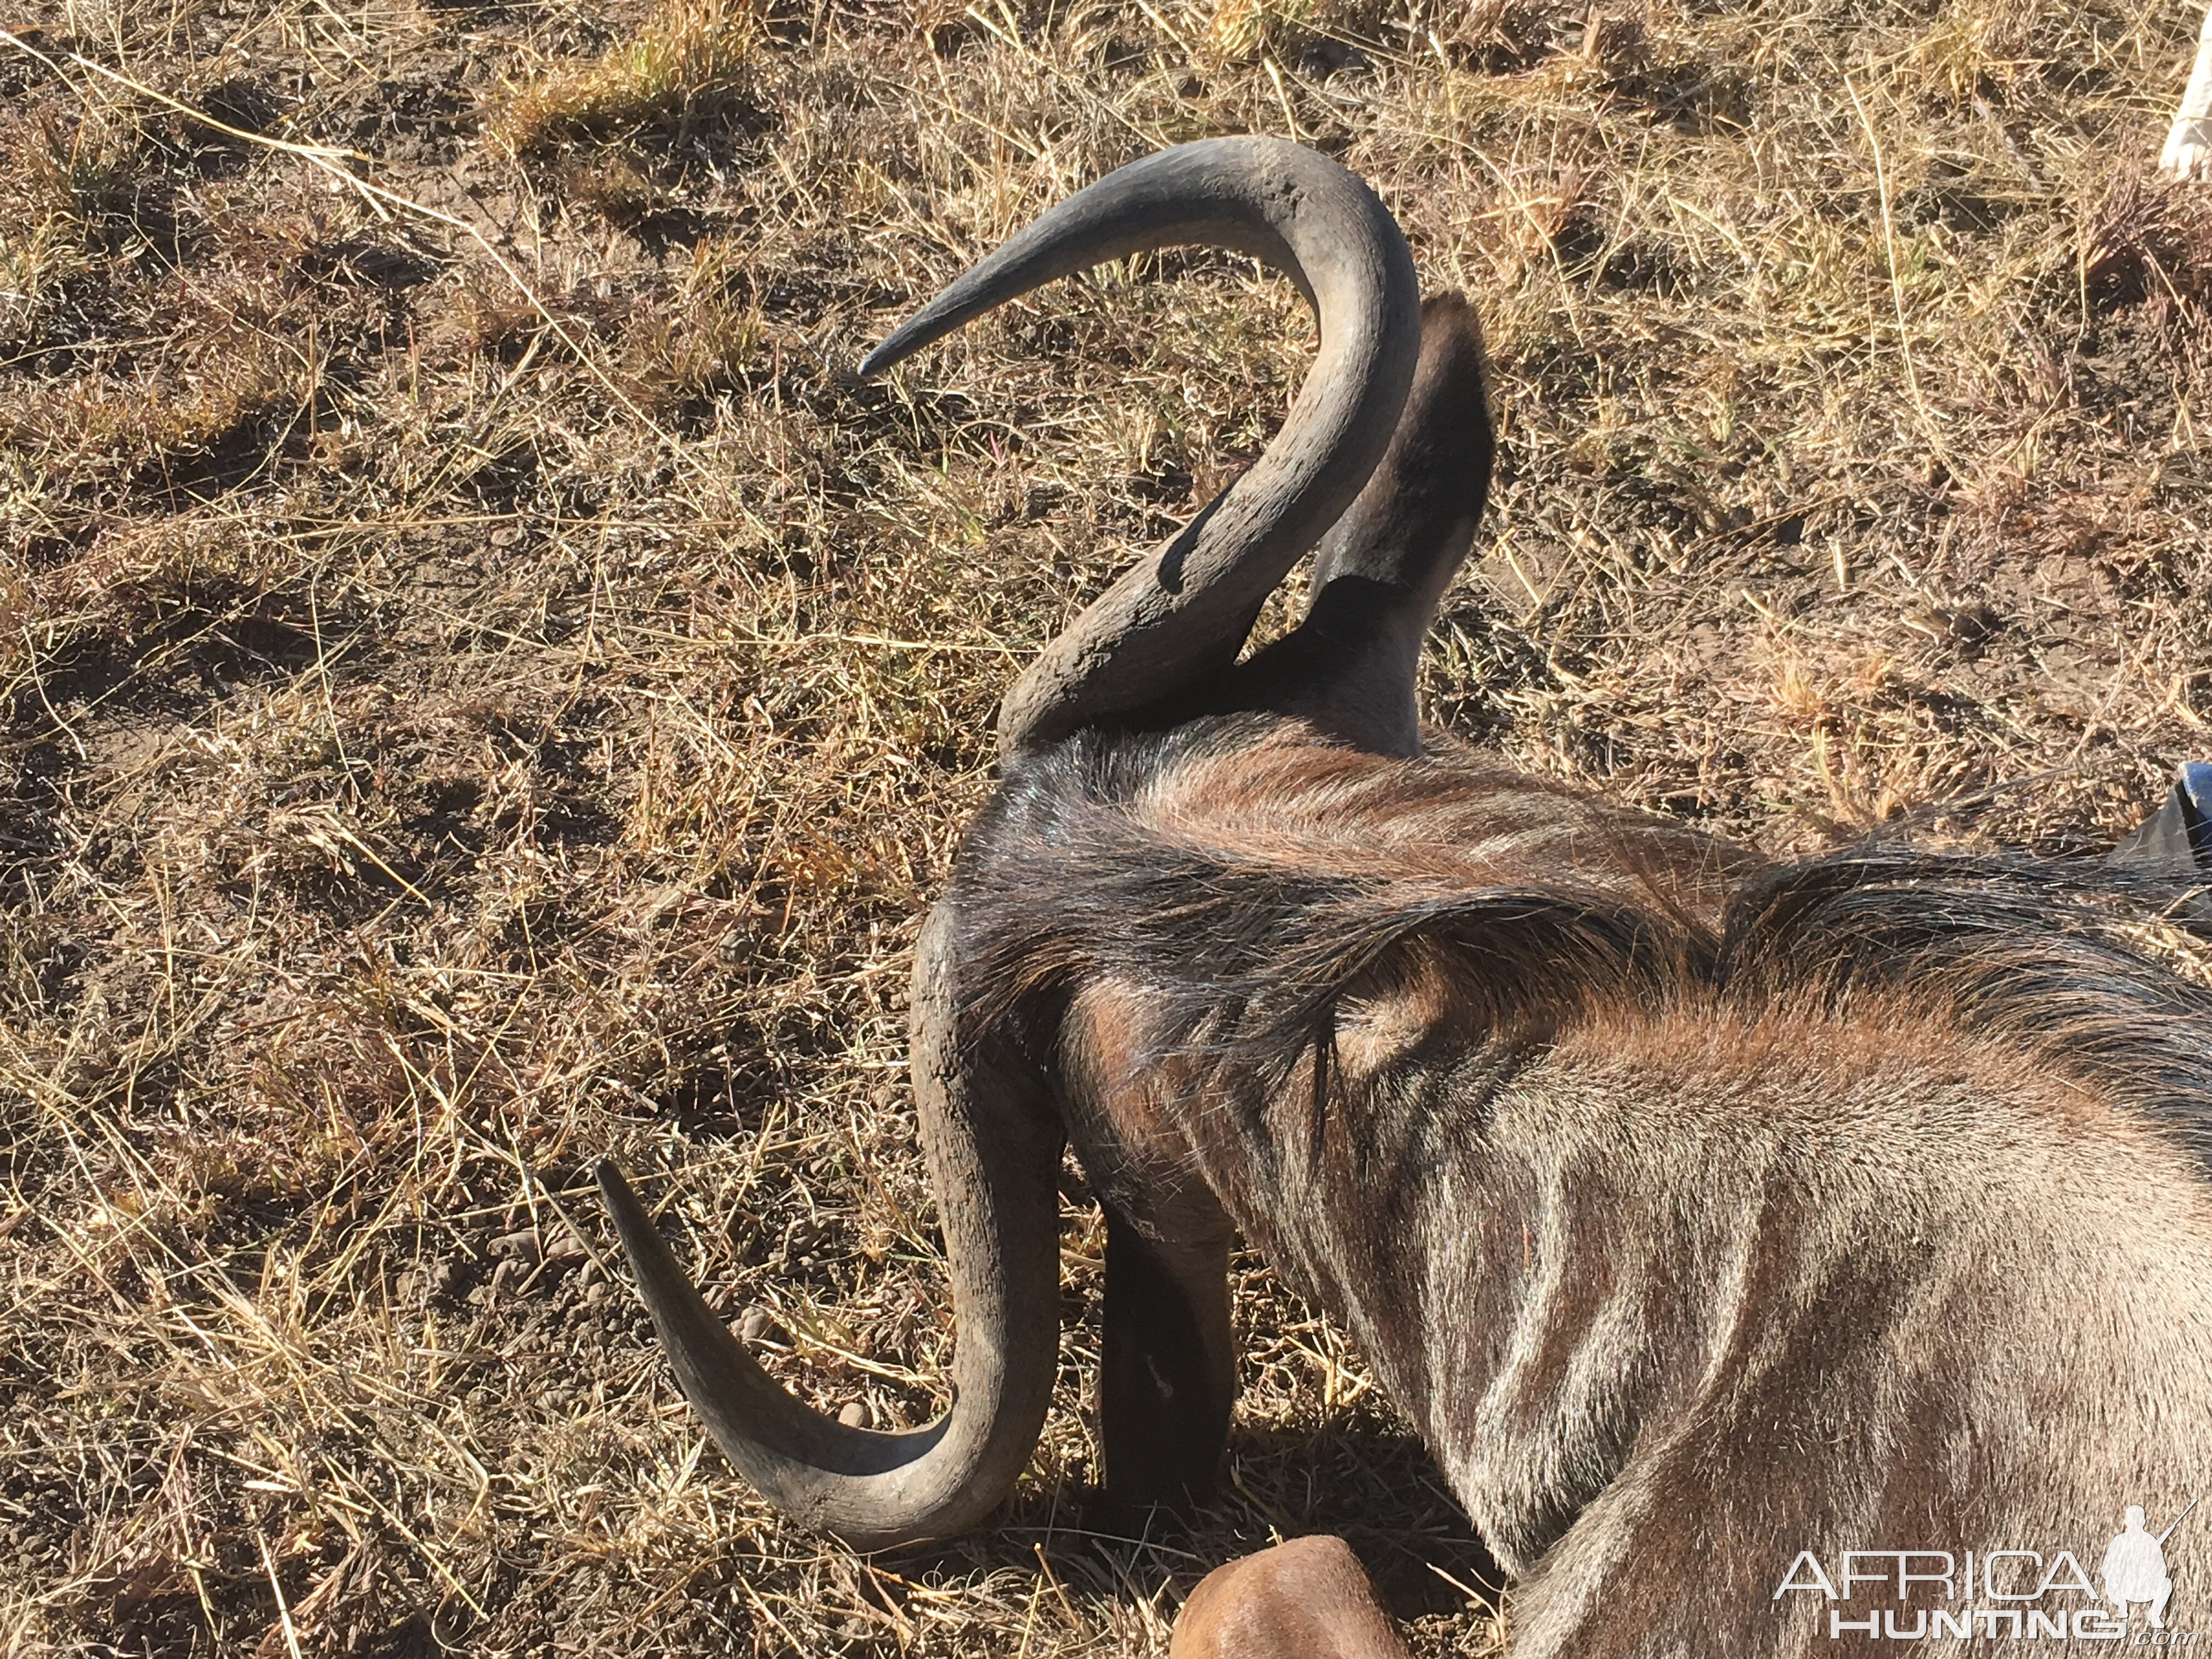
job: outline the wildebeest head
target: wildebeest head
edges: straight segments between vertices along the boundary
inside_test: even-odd
[[[1054,278],[1152,247],[1194,242],[1253,254],[1291,276],[1317,313],[1320,351],[1279,434],[1258,461],[1166,544],[1141,560],[1033,662],[1003,701],[999,740],[1010,763],[1097,726],[1160,726],[1197,716],[1253,710],[1295,715],[1352,747],[1398,755],[1414,750],[1414,660],[1437,600],[1469,544],[1487,486],[1492,453],[1478,329],[1455,296],[1419,302],[1411,256],[1387,209],[1357,177],[1308,149],[1259,138],[1190,143],[1133,163],[1067,200],[960,278],[868,357],[862,371],[877,374],[995,306]],[[1006,1496],[1034,1449],[1055,1373],[1059,1316],[1056,1179],[1071,1102],[1009,1021],[980,1033],[962,1025],[961,927],[951,900],[933,912],[919,940],[911,1006],[911,1063],[921,1137],[941,1211],[957,1329],[951,1408],[927,1429],[886,1434],[840,1425],[795,1401],[766,1376],[702,1301],[617,1170],[603,1165],[600,1182],[682,1389],[732,1461],[781,1510],[865,1547],[953,1533],[975,1523]],[[1190,1226],[1180,1248],[1133,1232],[1109,1210],[1107,1376],[1101,1382],[1111,1489],[1139,1502],[1206,1485],[1231,1402],[1224,1231]],[[1301,556],[1317,550],[1311,605],[1297,629],[1241,664],[1237,660],[1263,604]],[[1152,1432],[1118,1432],[1115,1420],[1165,1391],[1186,1404]],[[1115,1353],[1139,1357],[1152,1376],[1116,1380]],[[1132,1320],[1146,1327],[1138,1342],[1113,1340]]]

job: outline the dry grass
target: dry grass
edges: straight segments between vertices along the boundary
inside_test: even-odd
[[[1276,1531],[1347,1530],[1433,1653],[1482,1653],[1498,1637],[1465,1527],[1336,1336],[1251,1266],[1239,1286],[1249,1382],[1224,1501],[1188,1533],[1121,1542],[1081,1531],[1098,1233],[1072,1201],[1063,1405],[1002,1528],[867,1564],[777,1523],[722,1464],[670,1392],[582,1176],[611,1148],[643,1175],[728,1310],[763,1309],[794,1383],[889,1424],[929,1414],[951,1332],[902,1085],[901,988],[915,921],[988,776],[991,703],[1029,652],[1263,443],[1310,346],[1295,295],[1238,261],[1174,254],[1062,287],[975,328],[882,387],[848,368],[896,316],[1052,198],[1154,145],[1213,131],[1294,133],[1363,169],[1403,216],[1427,283],[1472,289],[1495,341],[1507,458],[1485,554],[1452,595],[1427,672],[1432,716],[1539,769],[1784,848],[1892,827],[2067,853],[2108,844],[2206,744],[2212,208],[2145,179],[2195,27],[2186,0],[1719,7],[1476,0],[686,4],[35,0],[37,60],[0,46],[0,666],[9,766],[0,802],[0,1650],[68,1653],[1151,1652],[1200,1572]],[[417,214],[236,132],[343,149]],[[70,52],[219,118],[228,135],[81,66]]]
[[[648,17],[637,33],[588,64],[562,63],[527,70],[499,102],[484,131],[487,138],[515,154],[537,154],[553,149],[565,140],[633,135],[658,127],[670,129],[680,146],[695,123],[714,120],[729,110],[743,94],[760,34],[760,19],[750,7],[726,0],[668,0]]]

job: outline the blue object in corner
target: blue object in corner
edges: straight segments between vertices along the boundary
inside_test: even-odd
[[[2169,796],[2160,810],[2115,847],[2109,861],[2154,873],[2182,878],[2212,871],[2212,763],[2190,762],[2180,766]]]

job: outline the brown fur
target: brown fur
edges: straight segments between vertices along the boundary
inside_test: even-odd
[[[876,1436],[823,1420],[776,1390],[689,1286],[618,1176],[603,1179],[684,1384],[733,1458],[792,1511],[875,1543],[971,1525],[1012,1485],[1052,1391],[1056,1318],[1054,1178],[1065,1132],[1101,1197],[1107,1231],[1099,1413],[1108,1499],[1134,1507],[1206,1494],[1227,1434],[1236,1380],[1225,1270],[1238,1233],[1352,1332],[1516,1584],[1516,1652],[1704,1659],[1828,1651],[1823,1601],[1779,1590],[1808,1550],[1840,1575],[1845,1550],[2069,1551],[2093,1572],[2129,1504],[2166,1518],[2212,1485],[2212,997],[2137,952],[2112,924],[2160,890],[2096,867],[1866,851],[1790,866],[1418,738],[1412,675],[1421,633],[1479,519],[1492,455],[1479,333],[1462,301],[1425,307],[1418,370],[1388,453],[1317,555],[1316,601],[1296,631],[1231,669],[1218,646],[1158,657],[1160,678],[1100,686],[1086,652],[1153,599],[1142,571],[1054,648],[1054,664],[1122,724],[1030,700],[1000,787],[972,830],[917,953],[913,1024],[917,1117],[939,1196],[961,1330],[954,1411],[931,1429]],[[2176,1547],[2171,1623],[2185,1630],[2207,1612],[2206,1519]]]
[[[1335,1536],[1317,1534],[1290,1540],[1215,1570],[1204,1579],[1184,1604],[1170,1641],[1170,1659],[1407,1659],[1407,1649],[1348,1545]]]
[[[1813,1597],[1771,1597],[1801,1548],[2071,1549],[2092,1572],[2128,1503],[2169,1517],[2212,1482],[2212,1197],[2198,1152],[2212,1040],[2207,1000],[2106,933],[2125,887],[2074,870],[1869,855],[1788,868],[1454,752],[1410,761],[1352,752],[1290,720],[1243,720],[1146,738],[1089,738],[1016,773],[966,851],[956,883],[974,1019],[1026,1021],[1081,1158],[1129,1223],[1167,1248],[1234,1226],[1350,1328],[1520,1588],[1516,1652],[1702,1655],[1808,1651],[1828,1638]],[[2172,1628],[2208,1610],[2177,1540]]]

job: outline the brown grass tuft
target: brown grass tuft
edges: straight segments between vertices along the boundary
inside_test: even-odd
[[[518,83],[504,94],[488,131],[495,142],[517,155],[547,150],[572,137],[598,137],[653,130],[688,131],[695,123],[714,119],[743,96],[761,33],[759,15],[750,0],[665,0],[633,37],[589,64],[556,64]]]
[[[1928,81],[1930,90],[1958,104],[1994,93],[2007,94],[2043,66],[2032,52],[2036,9],[2030,0],[1948,0],[1912,48],[1913,65]]]
[[[0,404],[0,442],[17,444],[40,459],[72,466],[106,459],[133,466],[204,453],[236,438],[256,422],[298,408],[303,395],[303,368],[278,349],[240,338],[172,380],[143,375],[112,383],[83,382],[58,387],[10,408]]]
[[[760,301],[744,291],[750,265],[737,248],[723,238],[702,237],[692,248],[687,267],[678,276],[672,307],[650,307],[632,320],[623,342],[623,356],[643,397],[657,407],[673,407],[739,387],[765,333]]]
[[[1212,0],[1209,5],[1190,8],[1204,49],[1220,61],[1255,63],[1267,57],[1296,54],[1317,39],[1332,34],[1370,34],[1381,21],[1383,8],[1370,0]]]
[[[2212,299],[2212,204],[2202,192],[2174,190],[2163,185],[2143,167],[2119,168],[2101,182],[2096,198],[2082,219],[2080,270],[2084,301],[2096,312],[2112,312],[2150,302],[2161,308],[2180,305],[2201,311]]]

